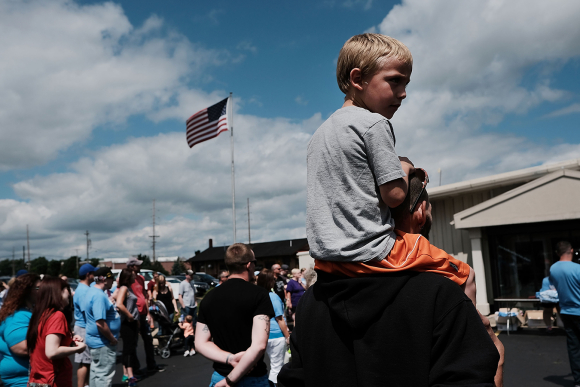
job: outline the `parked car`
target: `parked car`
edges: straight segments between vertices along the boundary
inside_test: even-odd
[[[199,276],[201,280],[202,281],[208,284],[209,286],[214,287],[218,284],[219,284],[219,280],[210,275],[207,274],[202,272],[196,272],[195,275]]]
[[[193,275],[191,283],[195,291],[197,297],[203,296],[210,288],[210,286],[201,280],[201,278],[197,275]],[[176,279],[180,283],[185,279],[185,275],[174,275],[176,276],[167,277],[167,279]],[[176,289],[171,281],[173,290],[175,296]],[[177,295],[179,289],[177,285]]]

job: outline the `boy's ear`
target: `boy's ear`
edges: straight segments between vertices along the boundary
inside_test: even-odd
[[[355,68],[351,70],[350,75],[350,82],[353,87],[358,90],[363,90],[363,82],[361,70],[359,68]]]

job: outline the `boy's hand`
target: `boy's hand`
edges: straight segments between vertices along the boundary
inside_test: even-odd
[[[401,163],[402,168],[406,174],[408,176],[415,171],[414,165],[408,158],[403,156],[399,156],[399,159]]]

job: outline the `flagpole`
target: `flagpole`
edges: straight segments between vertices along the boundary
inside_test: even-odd
[[[232,208],[233,230],[233,243],[236,243],[236,224],[235,201],[235,179],[234,156],[234,149],[233,126],[233,104],[232,91],[230,93],[228,104],[228,108],[230,109],[230,133],[231,155],[231,177],[232,199]]]

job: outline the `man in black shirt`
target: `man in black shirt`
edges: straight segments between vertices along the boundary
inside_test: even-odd
[[[275,277],[274,292],[280,297],[283,302],[286,300],[286,293],[285,289],[288,279],[282,276],[281,273],[282,270],[280,264],[273,264],[271,269]]]
[[[241,380],[250,378],[253,386],[268,387],[267,369],[262,357],[267,345],[270,327],[270,319],[275,315],[267,290],[252,284],[256,261],[253,251],[245,244],[238,243],[230,246],[226,252],[225,261],[230,273],[228,280],[208,293],[200,304],[195,341],[197,351],[214,362],[213,367],[215,371],[212,376],[210,387],[232,386]]]

